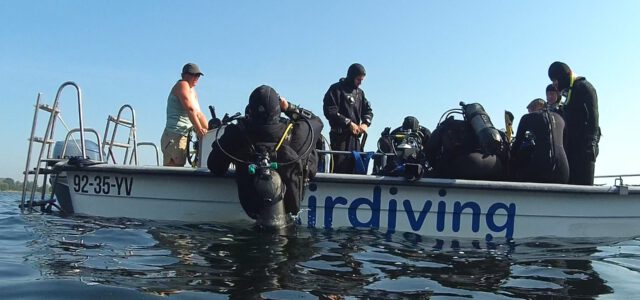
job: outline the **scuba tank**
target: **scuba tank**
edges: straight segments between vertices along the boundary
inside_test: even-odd
[[[465,104],[464,102],[460,102],[460,106],[462,106],[463,116],[472,127],[479,141],[483,154],[497,154],[504,151],[503,146],[504,142],[500,133],[493,125],[488,115],[482,106],[478,103]]]
[[[256,219],[258,225],[273,227],[281,227],[288,224],[288,220],[283,201],[286,188],[279,174],[276,170],[278,169],[278,163],[271,161],[268,149],[264,146],[260,146],[259,150],[256,154],[254,163],[248,165],[248,174],[253,177],[252,181],[256,194],[257,198],[252,201],[259,201],[260,210]]]

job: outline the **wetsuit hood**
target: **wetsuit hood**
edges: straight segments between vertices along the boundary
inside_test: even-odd
[[[416,117],[411,116],[407,116],[404,120],[402,125],[402,129],[405,130],[410,130],[414,132],[417,132],[419,129],[419,122]]]
[[[556,88],[552,85],[554,84],[549,84],[546,88],[545,92],[551,91],[556,92],[558,92]]]
[[[266,85],[262,85],[257,88],[251,93],[246,111],[249,116],[250,125],[259,125],[274,124],[279,122],[281,109],[280,108],[280,97],[276,91],[271,87]]]
[[[569,87],[570,83],[570,79],[572,75],[572,72],[568,65],[562,62],[556,61],[549,66],[548,73],[549,78],[553,81],[555,78],[558,82],[558,90],[561,91]]]
[[[366,75],[366,73],[365,69],[362,65],[358,63],[353,63],[349,68],[347,74],[346,81],[348,85],[355,88],[355,86],[354,82],[355,78],[362,75]]]

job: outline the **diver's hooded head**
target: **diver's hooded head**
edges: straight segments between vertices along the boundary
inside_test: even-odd
[[[418,119],[412,116],[406,116],[404,120],[402,125],[402,129],[405,130],[410,130],[414,132],[417,132],[419,129],[419,123]]]
[[[356,77],[361,76],[366,76],[366,72],[364,67],[361,64],[357,63],[353,63],[348,69],[346,80],[347,83],[351,86],[355,88],[358,87],[355,83],[355,81]]]
[[[254,125],[262,125],[279,123],[281,110],[280,105],[280,96],[271,86],[263,85],[258,87],[251,93],[246,111],[249,116],[250,122]]]
[[[570,67],[566,64],[562,62],[556,61],[551,64],[548,70],[548,75],[551,81],[557,80],[558,83],[557,90],[561,91],[569,87],[572,74]]]

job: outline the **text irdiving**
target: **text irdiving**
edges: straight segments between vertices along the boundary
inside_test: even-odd
[[[312,183],[309,187],[310,194],[307,200],[309,209],[307,222],[309,227],[315,227],[320,220],[325,228],[332,228],[335,217],[342,217],[345,213],[337,214],[338,210],[346,211],[349,223],[354,227],[379,228],[385,226],[390,233],[398,229],[412,231],[427,235],[437,232],[443,235],[450,232],[470,231],[481,234],[486,232],[485,239],[490,241],[496,234],[509,238],[513,237],[516,212],[516,205],[512,203],[493,202],[484,210],[478,202],[472,201],[453,201],[445,198],[447,193],[443,188],[438,193],[440,200],[397,199],[398,187],[389,187],[389,198],[383,202],[381,186],[374,186],[371,198],[361,196],[351,200],[344,196],[331,195],[319,200],[317,194],[318,186]],[[385,220],[387,224],[380,224]],[[482,227],[483,232],[479,233]]]

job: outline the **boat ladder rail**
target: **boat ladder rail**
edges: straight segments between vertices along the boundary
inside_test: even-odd
[[[117,164],[114,151],[114,147],[120,148],[124,149],[122,164],[138,164],[137,149],[137,139],[135,115],[134,109],[130,105],[126,104],[120,108],[116,117],[109,115],[108,116],[103,138],[104,142],[101,151],[108,161],[114,164]],[[129,130],[126,142],[116,142],[117,131],[120,126],[127,128]],[[129,110],[131,119],[129,120],[122,118],[122,115],[125,110]],[[113,126],[110,139],[106,139],[109,135],[112,122]]]
[[[156,165],[160,165],[159,158],[159,152],[157,146],[152,142],[138,142],[137,137],[136,116],[135,111],[130,104],[123,104],[119,110],[117,116],[110,115],[108,116],[103,138],[104,142],[102,145],[101,151],[106,158],[107,162],[118,164],[117,160],[115,156],[115,148],[119,148],[124,149],[124,154],[122,160],[123,165],[139,165],[138,154],[138,146],[149,146],[155,149]],[[118,129],[119,127],[123,127],[129,130],[125,141],[120,142],[116,141]],[[130,115],[130,119],[123,119],[123,113],[127,109]],[[110,134],[110,139],[106,139]],[[112,123],[114,127],[110,127]]]
[[[64,89],[69,86],[74,87],[76,91],[78,109],[78,113],[79,128],[71,130],[67,135],[65,141],[65,147],[73,132],[77,132],[80,136],[80,144],[76,144],[80,150],[81,156],[86,158],[85,131],[97,133],[93,129],[84,129],[82,97],[80,88],[75,82],[67,81],[58,88],[52,107],[41,103],[42,93],[38,93],[36,101],[33,120],[29,140],[27,157],[25,167],[20,208],[23,213],[26,208],[31,212],[35,206],[39,206],[42,211],[50,210],[55,201],[53,198],[54,194],[54,190],[52,189],[49,199],[45,200],[45,196],[47,193],[48,175],[52,175],[52,184],[55,188],[55,183],[58,179],[58,173],[53,170],[53,166],[64,158],[64,148],[60,157],[52,157],[52,150],[53,150],[56,122],[59,118],[64,125],[61,116],[59,106],[60,97]],[[38,115],[41,110],[49,114],[48,120],[44,135],[40,137],[35,136],[36,129],[38,126]],[[34,143],[40,143],[39,153],[36,162],[32,165],[31,157]],[[35,200],[35,194],[42,174],[42,187],[40,191],[40,200]],[[98,144],[101,142],[98,137]],[[31,177],[32,181],[28,184]],[[27,200],[27,193],[29,196]]]

